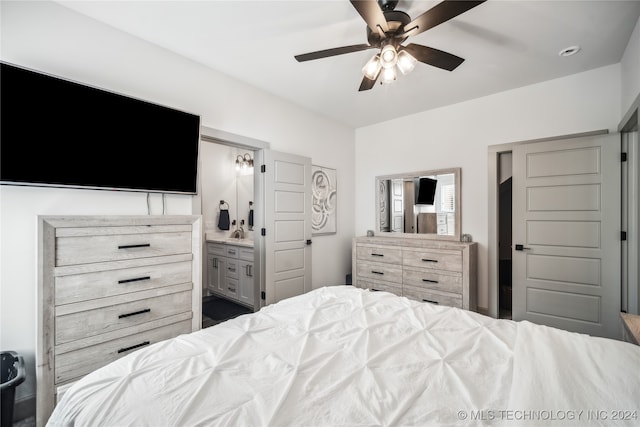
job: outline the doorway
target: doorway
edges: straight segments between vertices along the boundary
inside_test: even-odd
[[[515,167],[512,163],[513,150],[517,147],[526,146],[534,146],[540,143],[566,138],[587,137],[607,134],[606,130],[561,137],[490,146],[489,151],[489,241],[488,249],[489,263],[489,301],[487,314],[496,318],[509,318],[508,306],[510,301],[515,305],[515,296],[509,294],[510,286],[513,282],[513,273],[515,269],[508,253],[517,254],[521,259],[526,252],[513,252],[511,245],[521,241],[515,242],[509,232],[513,233],[513,228],[515,219],[509,209],[509,199],[515,199],[514,190],[510,190],[515,183],[513,179],[509,180]],[[532,261],[549,260],[548,256],[543,258],[539,256],[534,260],[531,256],[533,251],[528,251],[527,258],[531,258]],[[560,284],[559,279],[555,278],[550,280]],[[545,247],[540,247],[535,250],[539,252]],[[522,235],[518,238],[522,241]],[[520,204],[525,203],[522,199]],[[512,274],[508,273],[511,268]]]
[[[203,216],[202,252],[203,256],[202,289],[203,318],[202,327],[207,327],[244,313],[260,309],[259,295],[261,283],[258,275],[253,273],[259,269],[261,256],[261,245],[253,244],[253,254],[244,250],[237,252],[237,259],[233,256],[229,264],[235,269],[237,277],[233,275],[233,271],[227,272],[226,266],[227,254],[209,254],[208,239],[218,239],[231,238],[236,230],[241,231],[244,238],[238,240],[240,249],[248,248],[247,241],[255,242],[253,221],[263,221],[256,206],[260,201],[255,184],[255,173],[249,171],[252,165],[249,161],[255,159],[256,152],[268,148],[269,144],[264,142],[202,126],[201,131],[198,183],[198,194],[192,198],[192,210],[194,214],[199,214]],[[216,277],[215,271],[221,278],[224,270],[224,279],[235,284],[237,301],[226,297],[225,292],[214,294],[209,291],[209,281]],[[245,293],[253,287],[253,302],[246,303]],[[221,210],[226,210],[224,225],[221,226],[220,215]],[[217,268],[209,268],[213,262]],[[252,207],[256,213],[254,218]]]
[[[498,267],[498,296],[499,318],[504,319],[512,319],[512,152],[499,153],[498,215],[498,254],[499,258]]]

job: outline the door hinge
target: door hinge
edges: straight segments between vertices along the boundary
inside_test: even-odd
[[[627,239],[627,233],[626,231],[622,231],[621,234],[621,239],[622,241],[626,241]]]
[[[262,236],[266,236],[266,230],[265,228],[261,228],[261,234]]]
[[[260,169],[261,173],[265,173],[266,171],[266,165],[262,164],[264,165],[261,165]]]
[[[262,300],[266,300],[266,293],[265,291],[261,291],[261,298]]]
[[[626,152],[622,152],[621,155],[621,160],[622,162],[626,162],[627,160],[627,154]]]

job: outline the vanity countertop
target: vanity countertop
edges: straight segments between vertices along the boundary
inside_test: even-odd
[[[230,244],[238,246],[249,247],[254,248],[254,241],[251,239],[242,239],[227,237],[221,237],[215,234],[205,233],[205,238],[207,242],[217,243]]]

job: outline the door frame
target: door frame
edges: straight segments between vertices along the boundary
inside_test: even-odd
[[[622,135],[622,151],[628,153],[627,161],[622,164],[622,192],[623,202],[622,223],[623,230],[627,232],[627,241],[623,241],[622,254],[622,271],[623,285],[622,310],[634,314],[640,314],[640,242],[638,238],[640,227],[640,201],[638,195],[640,191],[640,139],[639,135],[640,127],[640,93],[636,98],[620,121],[617,130]]]
[[[487,313],[483,313],[495,318],[499,318],[499,297],[498,274],[499,255],[498,253],[499,231],[499,208],[498,204],[499,186],[499,158],[501,154],[512,152],[514,147],[519,145],[543,142],[555,140],[600,135],[609,133],[608,129],[589,131],[588,132],[557,136],[545,138],[493,145],[488,146],[488,260],[488,304]]]
[[[200,144],[211,143],[237,148],[246,149],[254,152],[254,162],[261,150],[270,148],[270,144],[264,141],[240,135],[219,130],[205,126],[200,126]],[[262,210],[257,208],[263,205],[262,194],[262,181],[259,173],[254,173],[254,214],[254,229],[259,230],[259,224],[263,224],[264,220],[261,216]],[[197,215],[202,215],[202,199],[201,176],[198,172],[197,183],[197,194],[192,197],[192,214]],[[260,297],[260,293],[264,285],[262,276],[258,274],[254,274],[254,301],[253,308],[255,312],[262,307]],[[259,273],[261,264],[261,255],[264,251],[262,239],[254,240],[254,271]],[[206,227],[203,225],[201,239],[203,247],[201,252],[203,259],[202,265],[206,267],[207,263],[206,236],[205,235]],[[204,269],[202,276],[203,283],[199,283],[201,287],[205,286],[207,282],[207,273]],[[198,160],[198,171],[202,170],[203,166],[199,155]]]

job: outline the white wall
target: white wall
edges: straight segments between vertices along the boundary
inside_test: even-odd
[[[351,269],[350,246],[353,233],[353,198],[354,130],[304,110],[299,107],[153,45],[99,23],[51,2],[17,2],[1,1],[0,52],[2,60],[179,109],[199,114],[203,125],[268,142],[272,149],[311,157],[314,164],[337,169],[339,190],[338,209],[338,234],[313,238],[313,286],[344,283],[344,277]],[[34,377],[36,266],[36,215],[68,214],[147,214],[146,194],[121,192],[14,187],[2,186],[0,190],[1,205],[0,348],[15,350],[27,357],[28,381],[17,388],[18,399],[34,395]],[[190,196],[167,196],[167,214],[188,214],[192,212]],[[153,200],[153,214],[162,214],[157,194]],[[33,130],[46,138],[46,129],[38,129],[35,117]],[[88,140],[88,148],[97,156],[101,147],[91,147]],[[103,125],[96,116],[96,127]]]
[[[604,129],[615,131],[620,119],[620,65],[616,64],[571,76],[521,88],[405,117],[356,130],[355,202],[358,209],[355,216],[355,235],[364,235],[367,229],[374,229],[375,216],[374,183],[375,176],[388,174],[454,167],[462,167],[462,232],[470,234],[479,245],[479,280],[478,303],[481,308],[488,308],[488,272],[487,265],[488,219],[487,215],[488,175],[488,146],[498,144]]]
[[[640,18],[639,18],[625,50],[621,62],[621,111],[624,115],[640,93]]]

